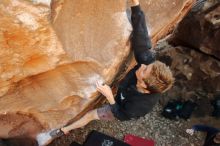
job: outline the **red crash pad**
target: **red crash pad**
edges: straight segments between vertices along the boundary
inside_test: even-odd
[[[125,142],[131,145],[132,146],[154,146],[155,142],[154,141],[149,139],[145,139],[132,135],[129,134],[124,137],[124,142]]]

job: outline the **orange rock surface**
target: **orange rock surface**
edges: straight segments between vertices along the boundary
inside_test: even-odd
[[[92,1],[86,0],[75,1],[77,0],[53,1],[51,11],[47,5],[35,4],[26,1],[18,0],[1,0],[0,3],[0,99],[0,128],[5,130],[0,130],[0,137],[3,138],[26,135],[44,130],[61,127],[74,117],[80,113],[96,100],[99,94],[95,91],[95,81],[104,82],[110,84],[113,82],[122,65],[128,60],[128,55],[130,51],[129,38],[132,29],[126,14],[127,5],[125,0],[108,0],[110,1],[96,0]],[[183,17],[190,8],[193,0],[149,0],[140,2],[145,12],[151,36],[154,43],[160,38],[168,33],[171,28]]]

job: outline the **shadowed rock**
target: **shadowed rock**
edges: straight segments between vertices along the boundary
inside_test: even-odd
[[[172,42],[176,45],[182,45],[197,49],[207,54],[216,57],[219,61],[220,57],[220,40],[219,42],[220,34],[220,1],[216,0],[211,0],[209,1],[203,2],[204,4],[199,7],[197,7],[186,16],[181,23],[180,23],[175,31],[174,36]]]

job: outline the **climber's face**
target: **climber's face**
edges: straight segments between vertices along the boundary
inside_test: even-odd
[[[137,80],[137,85],[136,83],[137,88],[142,89],[142,90],[147,89],[147,85],[145,84],[144,79],[146,79],[150,77],[152,68],[152,64],[147,65],[143,64],[141,64],[141,65],[137,70],[135,74],[136,74]]]

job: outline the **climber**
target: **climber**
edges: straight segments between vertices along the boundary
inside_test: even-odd
[[[193,135],[195,131],[200,131],[205,132],[207,133],[204,144],[203,146],[220,146],[220,129],[217,129],[209,126],[203,125],[195,125],[191,128],[193,129],[187,129],[186,132],[191,135]]]
[[[36,137],[41,145],[44,145],[48,143],[53,139],[69,132],[70,130],[82,127],[91,121],[96,119],[103,120],[111,120],[118,119],[122,121],[127,120],[134,118],[138,118],[150,112],[159,99],[160,97],[160,93],[163,93],[169,89],[173,86],[174,79],[170,69],[163,63],[159,61],[155,61],[155,54],[151,50],[151,41],[146,26],[144,13],[142,11],[139,4],[139,0],[131,0],[132,5],[131,9],[132,13],[131,17],[132,21],[133,32],[131,40],[132,46],[137,64],[133,69],[131,69],[119,85],[115,100],[111,88],[107,85],[96,83],[97,89],[102,94],[106,97],[110,104],[105,105],[102,107],[91,111],[84,115],[82,118],[68,126],[55,130],[45,133],[40,134]],[[41,139],[45,139],[42,142]]]

